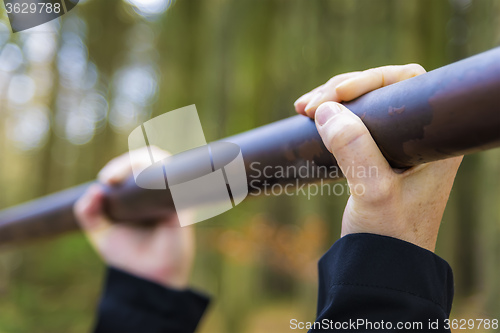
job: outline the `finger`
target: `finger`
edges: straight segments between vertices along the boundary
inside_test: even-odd
[[[426,72],[424,68],[417,64],[407,64],[409,65],[395,66],[387,66],[370,69],[360,73],[360,74],[342,82],[342,83],[336,86],[336,94],[340,100],[338,101],[350,101],[366,93],[385,86],[417,76]]]
[[[306,115],[305,110],[306,105],[308,104],[313,96],[318,90],[322,89],[324,85],[320,85],[322,86],[317,87],[311,91],[305,94],[299,98],[294,102],[294,106],[296,110],[297,113],[304,115]]]
[[[318,106],[327,101],[339,102],[341,101],[337,95],[336,91],[336,87],[343,82],[359,75],[361,72],[352,72],[349,73],[338,75],[332,78],[319,89],[315,92],[306,106],[305,105],[304,111],[307,116],[314,118],[314,115]]]
[[[128,174],[131,172],[131,166],[130,162],[129,153],[125,153],[113,159],[106,164],[100,171],[97,176],[98,179],[101,183],[110,185],[111,184],[116,184]]]
[[[166,151],[159,148],[156,146],[152,145],[140,148],[121,155],[112,160],[99,172],[98,177],[99,181],[105,184],[114,185],[121,183],[132,174],[132,170],[135,169],[150,166],[153,162],[150,156],[162,159],[171,155]]]
[[[333,102],[328,102],[321,105],[317,110],[315,119],[318,131],[323,140],[324,144],[335,157],[339,166],[347,179],[353,195],[357,194],[359,185],[359,190],[368,191],[379,191],[380,182],[391,178],[394,174],[389,164],[380,151],[362,120],[341,104]]]
[[[91,186],[87,191],[77,202],[74,207],[74,212],[81,227],[87,231],[92,231],[106,227],[110,224],[103,212],[103,204],[104,194],[100,186],[96,184]]]

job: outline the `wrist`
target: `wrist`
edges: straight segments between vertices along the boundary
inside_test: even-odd
[[[186,274],[182,274],[171,268],[166,267],[164,268],[158,268],[150,270],[141,270],[133,269],[131,270],[123,269],[137,276],[155,283],[171,289],[182,290],[187,289],[189,284],[189,278]]]
[[[432,252],[434,252],[437,240],[437,230],[434,232],[428,229],[422,230],[415,224],[411,230],[398,231],[397,227],[393,229],[387,228],[370,228],[366,227],[362,228],[354,228],[342,225],[341,236],[342,237],[355,234],[370,234],[389,237],[404,241],[412,244]]]

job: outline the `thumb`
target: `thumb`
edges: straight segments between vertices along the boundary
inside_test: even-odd
[[[393,175],[394,173],[389,164],[374,141],[361,119],[341,104],[333,102],[325,102],[317,109],[315,117],[316,126],[321,137],[326,147],[335,157],[337,162],[348,182],[351,189],[351,193],[354,195],[358,192],[357,188],[361,185],[363,192],[368,191],[376,192],[384,179]]]
[[[108,231],[111,226],[111,222],[108,220],[103,211],[103,200],[104,194],[100,186],[101,185],[92,185],[87,191],[76,203],[74,207],[74,212],[79,224],[89,239],[94,243],[98,243],[99,239]]]

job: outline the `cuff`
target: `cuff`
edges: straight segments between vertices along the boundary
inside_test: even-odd
[[[433,253],[425,249],[404,241],[390,237],[372,234],[351,234],[341,238],[331,247],[319,261],[320,289],[329,290],[335,286],[352,286],[380,288],[404,293],[427,300],[437,305],[449,316],[453,298],[453,277],[451,268],[447,262]],[[319,299],[319,308],[323,307],[329,301],[326,299]]]
[[[105,287],[100,305],[95,332],[136,332],[140,331],[157,332],[193,332],[196,328],[209,303],[208,297],[192,290],[179,290],[168,288],[150,281],[133,275],[113,267],[108,267]]]

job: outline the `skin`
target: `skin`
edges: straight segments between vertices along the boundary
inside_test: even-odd
[[[326,83],[299,98],[294,104],[297,112],[315,119],[318,131],[325,145],[335,157],[341,169],[346,176],[351,193],[343,215],[341,236],[357,233],[369,233],[393,237],[412,243],[430,251],[434,251],[441,221],[457,171],[462,160],[462,156],[420,165],[403,171],[391,168],[372,138],[368,130],[359,117],[339,103],[352,100],[370,91],[425,73],[423,68],[415,63],[402,66],[387,66],[335,76]],[[365,174],[354,172],[344,172],[353,167],[357,170],[366,170]],[[369,172],[375,167],[378,172]]]
[[[103,212],[103,199],[104,195],[102,185],[93,185],[79,200],[75,205],[74,210],[76,217],[89,240],[106,263],[110,265],[138,276],[155,282],[170,288],[179,289],[185,289],[188,284],[194,256],[194,229],[190,227],[180,227],[177,216],[168,216],[154,223],[135,224],[117,223],[109,219]],[[132,159],[135,166],[130,163],[129,152],[110,161],[100,172],[98,176],[100,183],[110,186],[117,186],[132,174],[132,167],[147,166],[150,160],[142,160]],[[155,157],[163,153],[166,158],[167,153],[152,146],[155,151]],[[139,152],[138,156],[148,156]]]

